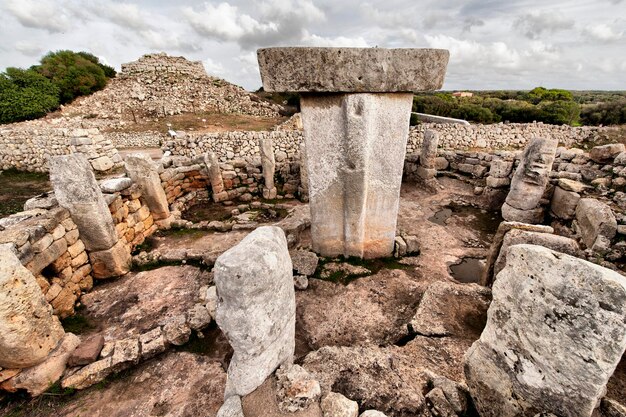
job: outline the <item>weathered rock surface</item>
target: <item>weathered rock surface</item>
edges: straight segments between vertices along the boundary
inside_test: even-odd
[[[330,392],[321,400],[321,407],[324,417],[358,417],[359,408],[357,403],[338,393]]]
[[[83,366],[96,361],[104,345],[104,337],[100,334],[89,336],[77,346],[68,359],[68,366]]]
[[[271,92],[409,92],[440,89],[443,83],[449,56],[448,50],[426,49],[343,48],[284,47],[259,49],[257,53],[264,90]]]
[[[499,273],[493,287],[493,300],[489,310],[487,326],[480,338],[466,354],[465,376],[474,402],[481,416],[533,416],[539,413],[551,413],[562,416],[590,416],[604,393],[605,386],[626,348],[626,279],[617,273],[577,258],[534,245],[517,245],[509,249],[506,268]]]
[[[106,340],[121,339],[132,337],[137,337],[159,326],[165,325],[171,317],[183,316],[195,306],[199,289],[204,285],[208,284],[210,277],[208,273],[191,266],[167,266],[158,269],[136,273],[131,273],[120,279],[97,287],[91,292],[84,295],[81,300],[85,307],[83,314],[102,327],[102,332]]]
[[[314,251],[324,256],[344,255],[371,258],[389,256],[393,253],[400,190],[412,98],[412,94],[331,94],[327,95],[306,95],[301,100],[305,139],[308,159],[309,195],[311,214],[311,234]]]
[[[90,390],[83,393],[81,401],[73,401],[61,407],[55,414],[62,417],[90,416],[99,417],[152,417],[158,415],[176,417],[196,417],[200,416],[215,417],[223,401],[222,395],[225,384],[226,376],[219,362],[210,359],[204,356],[183,352],[171,351],[159,357],[159,360],[150,361],[136,367],[124,378],[114,379],[103,388]]]
[[[386,344],[395,342],[407,334],[406,324],[414,314],[421,295],[427,288],[413,281],[403,270],[384,270],[375,275],[358,279],[346,285],[314,279],[309,280],[308,290],[297,294],[297,309],[298,322],[303,335],[309,345],[315,349],[328,345],[338,345],[349,346],[362,343]]]
[[[88,251],[98,251],[110,249],[118,240],[112,217],[90,165],[86,158],[81,153],[61,156],[51,157],[49,161],[50,177],[59,205],[67,209],[71,214],[72,219],[78,227],[81,239]]]
[[[278,389],[279,407],[281,411],[294,412],[306,409],[320,399],[321,389],[319,384],[310,373],[300,366],[293,364],[279,367],[276,372],[277,385]]]
[[[287,246],[287,241],[282,230],[276,227],[267,226],[258,228],[243,239],[239,244],[225,252],[217,259],[214,269],[214,280],[217,288],[218,298],[216,321],[229,340],[234,350],[234,354],[228,369],[228,380],[225,396],[238,395],[242,396],[254,391],[280,364],[292,362],[295,346],[295,296],[293,282],[292,265]]]
[[[137,153],[129,155],[125,158],[125,170],[132,181],[139,185],[142,192],[142,196],[146,201],[154,220],[167,219],[170,215],[170,211],[166,195],[164,190],[155,164],[148,154]]]
[[[617,231],[617,221],[610,207],[606,204],[598,200],[590,198],[582,198],[579,202],[576,211],[576,220],[583,243],[589,248],[593,247],[599,237],[603,237],[609,240],[613,238]]]
[[[615,157],[622,152],[626,151],[625,145],[620,143],[615,143],[599,146],[594,147],[589,151],[589,156],[594,162],[601,163],[607,163],[612,162]]]
[[[65,370],[68,359],[72,352],[80,344],[80,339],[75,335],[67,332],[58,347],[50,353],[43,362],[30,368],[24,369],[15,377],[1,385],[0,388],[9,391],[14,392],[19,389],[23,389],[33,396],[38,396],[45,392],[53,384],[58,381]]]
[[[486,315],[491,299],[491,293],[489,289],[475,284],[456,284],[451,282],[439,281],[430,285],[421,300],[417,311],[409,324],[412,331],[425,336],[461,336],[478,337],[482,331],[486,322]]]
[[[121,276],[129,272],[130,270],[132,258],[130,252],[130,248],[121,240],[120,240],[110,248],[103,250],[90,252],[89,257],[92,267],[92,274],[95,279],[103,279]]]
[[[313,252],[302,250],[296,250],[290,252],[292,262],[294,271],[299,274],[306,276],[312,276],[316,271],[319,259],[317,255]]]
[[[520,221],[528,223],[540,223],[543,218],[543,211],[539,205],[549,179],[549,175],[554,161],[558,143],[556,140],[541,138],[533,138],[525,148],[519,165],[512,178],[510,190],[502,209],[503,218],[508,221]]]
[[[562,219],[567,220],[571,219],[575,216],[576,208],[581,197],[577,192],[569,191],[557,186],[554,191],[550,208],[552,213],[556,216]]]
[[[53,315],[52,307],[47,303],[41,290],[34,276],[24,267],[8,245],[0,245],[0,367],[7,368],[20,368],[29,367],[42,362],[51,351],[55,349],[64,336],[64,331],[57,317]]]
[[[263,198],[270,199],[276,198],[277,192],[274,182],[274,179],[276,164],[273,146],[273,142],[271,138],[266,138],[259,141],[259,147],[261,158],[262,172],[264,181]]]
[[[501,246],[499,255],[494,265],[494,275],[497,275],[506,265],[507,254],[509,247],[519,244],[526,244],[542,246],[555,251],[578,257],[580,257],[582,252],[577,242],[570,238],[549,233],[544,233],[514,228],[507,232],[504,238]]]
[[[319,401],[312,402],[307,408],[294,411],[282,411],[279,402],[280,396],[278,382],[274,376],[270,376],[263,384],[250,394],[242,398],[242,403],[245,417],[323,417],[322,412],[320,408]]]
[[[235,395],[230,397],[226,399],[224,403],[220,408],[217,414],[217,417],[244,417],[242,406],[241,399],[240,397]]]

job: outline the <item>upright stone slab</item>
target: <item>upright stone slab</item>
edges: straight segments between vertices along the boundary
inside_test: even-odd
[[[42,362],[51,351],[55,349],[64,336],[64,331],[57,317],[53,315],[52,307],[47,302],[34,276],[24,267],[8,245],[0,245],[0,368],[22,368],[34,366]]]
[[[300,184],[299,191],[301,200],[306,202],[309,201],[309,186],[308,163],[308,159],[306,149],[306,145],[304,141],[302,141],[299,146],[300,164]]]
[[[125,169],[128,175],[140,188],[142,192],[142,197],[145,199],[155,221],[169,218],[170,212],[167,197],[162,185],[161,180],[154,162],[147,154],[129,154],[125,159]]]
[[[595,247],[610,246],[610,242],[616,234],[617,230],[617,221],[611,209],[607,204],[592,198],[583,198],[580,199],[575,211],[578,228],[582,241],[588,248],[592,249]]]
[[[419,166],[417,172],[418,175],[421,179],[426,180],[436,177],[436,161],[439,136],[437,132],[429,129],[426,129],[424,133],[420,155]]]
[[[540,201],[545,191],[546,186],[549,180],[549,175],[555,158],[558,141],[544,138],[533,138],[525,148],[519,165],[513,176],[509,193],[502,208],[502,215],[505,220],[522,222],[534,224],[542,223],[544,214],[543,209],[540,205]]]
[[[302,92],[301,109],[307,153],[307,170],[309,177],[309,194],[312,222],[311,230],[314,251],[326,256],[342,255],[370,258],[390,256],[393,251],[400,189],[412,101],[411,92],[441,88],[448,59],[448,52],[444,50],[420,49],[344,48],[270,48],[258,50],[259,65],[265,91],[287,91]]]
[[[507,255],[506,266],[498,275],[493,286],[493,300],[488,311],[487,324],[480,338],[468,351],[465,358],[465,377],[472,397],[481,417],[503,417],[534,416],[541,413],[550,413],[564,417],[589,417],[604,394],[606,384],[619,362],[626,347],[626,278],[615,272],[572,256],[552,251],[544,247],[524,244],[512,246]]]
[[[228,193],[225,191],[223,179],[220,168],[219,163],[217,156],[214,152],[209,152],[204,154],[204,161],[206,165],[212,192],[214,201],[219,202],[224,201],[228,199]]]
[[[118,239],[111,214],[96,180],[90,164],[82,154],[69,154],[71,155],[56,156],[49,159],[50,177],[56,198],[61,206],[67,209],[78,227],[81,239],[88,251],[97,251],[110,249],[116,243]]]
[[[273,145],[273,141],[271,137],[267,137],[259,139],[259,146],[261,158],[262,172],[264,180],[263,195],[264,199],[274,199],[277,195],[277,190],[274,183],[274,177],[276,165]]]
[[[281,364],[292,361],[295,347],[295,296],[291,261],[284,232],[279,228],[271,226],[258,228],[245,237],[239,244],[222,254],[216,261],[214,269],[214,277],[217,289],[218,300],[215,319],[233,347],[234,353],[228,369],[225,398],[235,395],[244,396],[255,390]]]

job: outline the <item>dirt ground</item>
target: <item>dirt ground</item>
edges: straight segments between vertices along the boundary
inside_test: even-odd
[[[34,196],[51,190],[49,179],[47,174],[41,173],[20,172],[12,170],[0,172],[0,218],[22,211],[25,201]]]
[[[424,400],[422,391],[425,387],[424,369],[458,381],[463,381],[463,354],[480,335],[484,325],[489,291],[475,284],[457,282],[451,274],[451,267],[467,258],[484,259],[499,218],[481,209],[483,201],[473,194],[473,187],[456,179],[440,178],[443,189],[435,195],[414,184],[403,184],[397,231],[419,237],[420,255],[389,263],[373,274],[344,283],[312,278],[306,291],[297,291],[296,361],[315,373],[321,382],[359,402],[362,407],[379,409],[390,416],[418,416],[417,406]],[[214,323],[201,340],[196,338],[180,349],[170,351],[81,392],[64,392],[56,388],[34,400],[14,396],[0,404],[0,415],[29,417],[60,416],[74,417],[81,416],[215,416],[222,401],[223,387],[230,347]],[[86,299],[80,314],[95,325],[86,332],[101,331],[132,335],[149,321],[170,313],[179,298],[184,305],[197,288],[210,280],[210,272],[202,272],[191,266],[168,266],[128,276],[98,287]],[[193,249],[218,254],[238,243],[248,233],[244,231],[221,233],[195,232],[167,235],[156,240],[153,249]],[[442,335],[416,334],[409,325],[419,308],[431,313],[450,331]],[[608,387],[608,396],[624,402],[626,364],[622,363]],[[266,387],[244,402],[254,404],[269,395]],[[477,281],[480,270],[476,270],[466,281]],[[311,244],[305,233],[300,248]],[[320,259],[319,269],[330,260]],[[115,294],[126,294],[117,301]]]

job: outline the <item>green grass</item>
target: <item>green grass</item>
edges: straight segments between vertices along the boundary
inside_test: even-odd
[[[25,201],[33,197],[51,189],[47,173],[23,172],[13,169],[0,172],[0,217],[7,216],[22,211]]]
[[[87,317],[77,312],[72,316],[67,317],[61,320],[63,327],[66,332],[70,332],[78,335],[81,334],[87,333],[97,328],[97,326]]]

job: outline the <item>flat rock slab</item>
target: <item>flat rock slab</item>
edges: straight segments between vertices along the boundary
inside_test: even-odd
[[[257,53],[264,91],[271,92],[413,92],[441,89],[450,53],[442,49],[396,49],[374,48],[326,48],[304,47],[260,48]]]
[[[402,270],[384,270],[377,274],[369,277],[360,278],[345,286],[341,284],[314,279],[309,279],[309,287],[306,291],[297,293],[297,320],[301,333],[312,348],[317,349],[327,345],[348,346],[363,343],[392,343],[407,335],[406,324],[416,311],[418,302],[426,287],[417,283]]]
[[[180,417],[195,417],[200,416],[215,417],[219,408],[223,402],[223,394],[226,378],[226,374],[219,362],[211,360],[203,356],[185,352],[169,352],[132,370],[130,374],[114,380],[103,388],[95,387],[81,393],[54,413],[60,417],[88,416],[93,417],[150,417],[157,416]]]
[[[254,391],[243,398],[242,404],[245,417],[322,417],[322,413],[318,402],[311,403],[308,408],[294,412],[281,411],[277,400],[278,392],[276,377],[272,376]]]
[[[200,287],[209,283],[210,279],[210,274],[191,266],[168,266],[153,270],[130,274],[117,281],[97,287],[92,292],[82,296],[82,302],[85,307],[84,315],[96,324],[107,340],[120,339],[138,335],[163,324],[169,318],[177,315],[184,314],[194,306],[198,298]]]
[[[613,271],[580,259],[539,246],[523,244],[512,246],[507,254],[507,265],[498,275],[493,287],[493,300],[488,312],[488,323],[480,338],[466,354],[465,375],[472,397],[480,415],[486,417],[532,416],[539,413],[551,413],[562,416],[589,417],[604,394],[605,386],[621,358],[626,346],[626,278]]]

